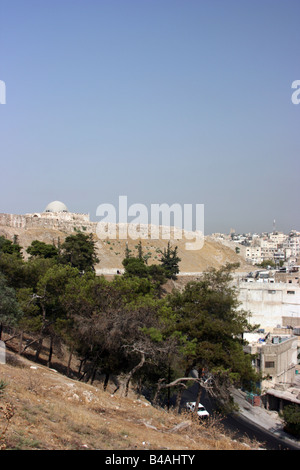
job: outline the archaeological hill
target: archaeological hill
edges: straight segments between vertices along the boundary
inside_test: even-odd
[[[35,239],[40,241],[57,246],[69,235],[81,232],[88,234],[92,233],[95,239],[99,263],[96,267],[97,274],[116,274],[118,270],[122,272],[122,261],[125,255],[126,243],[134,256],[137,251],[137,245],[140,240],[124,239],[99,239],[97,235],[97,222],[90,221],[89,214],[70,212],[65,204],[59,201],[52,201],[42,212],[28,213],[21,215],[14,214],[0,213],[0,235],[12,241],[17,239],[23,250],[25,260],[28,256],[26,250]],[[227,263],[240,263],[239,270],[245,272],[249,270],[249,266],[245,262],[242,257],[231,249],[212,239],[208,236],[205,237],[203,247],[199,250],[185,250],[185,244],[189,241],[183,237],[178,238],[171,229],[170,234],[170,240],[171,246],[178,246],[178,254],[181,259],[179,266],[181,275],[186,274],[190,275],[205,271],[211,267],[217,268]],[[162,238],[154,239],[150,237],[141,239],[144,253],[148,255],[148,264],[155,264],[159,263],[161,255],[160,251],[167,247],[168,240]]]

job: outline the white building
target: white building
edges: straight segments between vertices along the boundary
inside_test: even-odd
[[[289,251],[291,257],[295,257],[299,256],[300,252],[300,236],[298,235],[293,235],[295,236],[290,236],[290,237],[286,239],[283,245],[284,248]]]
[[[245,250],[241,250],[241,253],[244,252],[245,259],[250,263],[255,264],[261,264],[262,260],[263,262],[262,254],[262,250],[260,246],[248,246],[243,249]]]
[[[277,246],[282,245],[284,242],[288,237],[289,236],[281,232],[274,232],[269,234],[269,240],[275,244]]]
[[[261,327],[269,331],[279,326],[285,326],[289,323],[288,319],[290,319],[290,324],[296,323],[300,325],[300,289],[299,285],[279,282],[247,282],[239,281],[239,299],[241,303],[241,308],[252,313],[249,319],[249,323],[253,325],[257,324]]]

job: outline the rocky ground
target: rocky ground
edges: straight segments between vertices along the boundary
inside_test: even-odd
[[[187,415],[154,407],[142,396],[138,396],[132,391],[126,398],[120,394],[113,394],[114,384],[110,383],[105,392],[101,383],[91,385],[77,381],[43,365],[34,363],[17,355],[8,353],[6,364],[0,364],[0,445],[1,449],[38,450],[205,450],[247,450],[257,448],[257,444],[252,442],[239,442],[225,433],[221,422],[216,418],[202,425]]]

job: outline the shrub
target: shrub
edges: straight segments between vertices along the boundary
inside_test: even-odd
[[[289,433],[295,436],[296,437],[300,437],[300,406],[298,405],[289,405],[284,408],[283,413],[283,417],[285,422],[285,426],[284,429]]]

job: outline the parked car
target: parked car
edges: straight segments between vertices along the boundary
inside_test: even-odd
[[[209,414],[205,407],[200,403],[199,402],[198,409],[197,413],[200,419],[201,418],[208,418],[209,416]],[[196,402],[187,402],[186,405],[187,410],[191,412],[194,412],[196,404]]]

